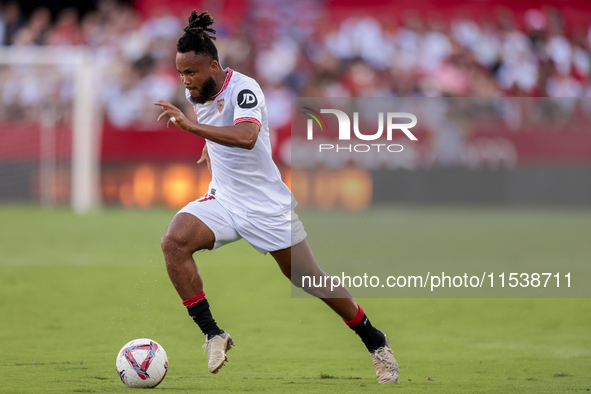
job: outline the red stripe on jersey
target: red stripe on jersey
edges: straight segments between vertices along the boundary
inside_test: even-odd
[[[233,74],[233,70],[229,68],[226,68],[226,69],[227,75],[225,79],[224,83],[220,91],[214,96],[207,100],[210,101],[211,101],[217,98],[227,87]]]
[[[356,316],[353,320],[347,321],[343,319],[343,320],[349,327],[353,327],[360,323],[363,319],[364,315],[364,312],[361,306],[359,304],[358,306],[359,310]]]
[[[206,201],[215,199],[215,196],[211,195],[208,194],[210,193],[206,193],[201,199],[197,200],[197,202],[204,202]]]
[[[261,128],[261,124],[259,120],[255,118],[249,117],[241,117],[234,120],[234,124],[236,124],[242,122],[252,122],[257,123]]]
[[[203,290],[201,293],[196,296],[189,299],[183,301],[183,305],[188,308],[190,308],[196,305],[205,299],[205,294]]]

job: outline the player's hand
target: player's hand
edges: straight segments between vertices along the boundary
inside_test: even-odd
[[[204,161],[206,161],[207,167],[210,173],[211,173],[211,169],[210,158],[208,152],[207,145],[206,143],[203,149],[201,157],[197,162],[199,164],[203,162]]]
[[[167,116],[169,117],[167,124],[167,128],[171,126],[169,124],[174,123],[178,127],[188,132],[191,123],[185,116],[182,111],[170,103],[166,101],[162,100],[156,100],[153,104],[161,107],[163,112],[158,118],[157,121],[159,121],[163,118]],[[172,120],[173,117],[176,120],[173,122]]]

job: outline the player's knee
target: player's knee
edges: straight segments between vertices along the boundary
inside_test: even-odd
[[[175,255],[186,251],[188,244],[188,240],[184,239],[177,234],[173,232],[167,230],[164,234],[161,239],[161,249],[165,255]]]

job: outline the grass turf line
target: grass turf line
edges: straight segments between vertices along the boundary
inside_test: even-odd
[[[243,241],[212,252],[196,254],[213,312],[221,326],[231,333],[237,345],[228,355],[230,360],[217,376],[208,373],[199,330],[187,315],[165,273],[158,241],[174,212],[109,210],[81,218],[66,210],[45,211],[35,208],[4,206],[0,208],[0,336],[3,352],[0,368],[1,392],[16,393],[116,392],[128,389],[119,381],[114,368],[115,357],[122,345],[134,338],[149,337],[161,343],[169,354],[170,372],[157,390],[180,392],[382,392],[389,389],[410,392],[569,392],[591,389],[590,369],[591,365],[591,301],[581,299],[360,299],[372,322],[389,335],[402,370],[399,384],[394,387],[378,386],[369,355],[352,332],[317,299],[290,299],[290,288],[270,256],[261,256]],[[589,220],[590,212],[533,212],[512,212],[503,218],[504,211],[447,209],[409,210],[375,210],[360,215],[339,213],[301,213],[317,256],[323,254],[322,245],[331,243],[329,228],[346,220],[352,226],[365,215],[377,215],[404,228],[432,228],[445,221],[460,221],[455,231],[461,233],[461,219],[497,222],[500,228],[516,221],[527,231],[539,231],[540,223],[559,226],[566,239],[578,239]],[[397,243],[415,243],[416,233],[410,231],[397,234]],[[568,256],[581,256],[586,250],[568,250]],[[353,239],[351,226],[340,237]]]

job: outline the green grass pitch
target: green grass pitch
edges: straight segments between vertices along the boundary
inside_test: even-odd
[[[591,387],[591,300],[585,299],[359,299],[375,326],[384,330],[389,336],[402,373],[396,386],[378,385],[369,355],[353,332],[319,300],[291,298],[290,287],[270,256],[261,256],[243,240],[216,251],[195,254],[215,318],[233,337],[237,345],[228,355],[230,360],[217,376],[208,373],[202,347],[203,337],[187,314],[166,275],[159,246],[160,236],[175,212],[165,210],[133,211],[111,209],[81,218],[64,209],[52,210],[7,205],[0,207],[0,392],[21,393],[129,392],[117,377],[114,365],[117,352],[129,340],[145,336],[161,343],[169,355],[170,369],[165,381],[155,390],[174,393],[281,392],[356,393],[374,392],[443,393],[543,393],[588,391]],[[487,221],[501,229],[511,221],[519,221],[524,232],[531,230],[542,237],[541,226],[555,226],[569,243],[563,258],[587,256],[590,260],[591,211],[581,210],[510,212],[504,209],[418,208],[374,209],[361,214],[299,212],[317,256],[331,252],[321,249],[340,233],[329,229],[345,216],[352,226],[366,215],[379,215],[385,223],[395,217],[398,225],[410,230],[397,234],[397,245],[412,244],[421,228],[433,228],[433,218],[442,223],[455,220],[455,236],[461,237],[462,222]],[[445,250],[445,258],[462,257],[462,248]],[[360,245],[373,234],[356,234]],[[353,241],[351,228],[343,229],[343,237]],[[410,251],[398,255],[403,263]],[[428,256],[428,244],[419,251]]]

